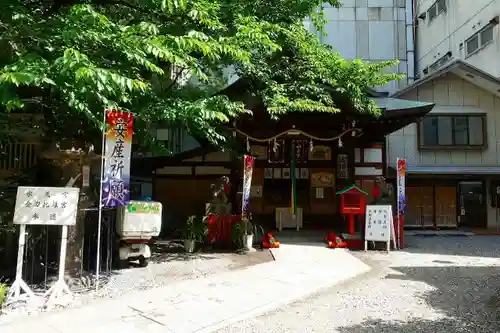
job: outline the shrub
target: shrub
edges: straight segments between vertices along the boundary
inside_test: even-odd
[[[6,298],[8,290],[8,285],[4,283],[0,283],[0,308],[1,308]]]

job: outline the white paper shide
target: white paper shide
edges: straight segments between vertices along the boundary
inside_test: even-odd
[[[30,187],[20,186],[18,188],[13,222],[16,224],[33,225],[75,225],[78,206],[79,192],[79,188],[65,187]]]

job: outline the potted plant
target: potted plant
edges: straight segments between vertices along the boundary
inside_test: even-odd
[[[243,220],[244,230],[242,242],[243,242],[243,246],[245,250],[249,251],[253,249],[254,233],[253,227],[251,221],[250,222],[251,217],[244,217]]]
[[[194,215],[188,218],[184,227],[182,237],[184,244],[185,251],[189,253],[193,253],[196,246],[196,242],[201,242],[205,233],[205,226],[203,222]]]
[[[232,224],[231,237],[232,245],[238,250],[242,249],[244,246],[243,240],[243,236],[244,232],[242,223],[238,222],[239,223],[234,223]]]

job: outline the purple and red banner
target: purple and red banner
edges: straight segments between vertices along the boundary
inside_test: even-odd
[[[397,238],[397,248],[400,249],[404,248],[404,214],[406,211],[407,207],[405,190],[406,186],[405,183],[407,170],[407,166],[406,159],[398,158],[397,161],[397,213],[395,227]]]
[[[130,200],[130,165],[134,115],[129,112],[124,112],[116,110],[105,110],[106,131],[103,138],[105,140],[104,153],[104,169],[102,173],[102,199],[101,204],[105,207],[114,207],[126,205]]]
[[[397,174],[396,178],[397,182],[397,211],[399,215],[403,215],[406,210],[406,200],[405,189],[406,167],[406,159],[397,158]]]
[[[251,188],[252,177],[255,158],[249,155],[245,155],[244,158],[243,188],[242,191],[242,218],[244,219],[249,217],[249,204]]]

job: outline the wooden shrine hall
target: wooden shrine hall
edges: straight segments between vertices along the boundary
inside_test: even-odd
[[[336,192],[351,185],[355,185],[369,194],[365,202],[370,203],[372,190],[377,180],[385,175],[387,169],[385,136],[418,120],[430,111],[435,104],[393,99],[371,90],[368,95],[382,108],[382,115],[378,118],[356,112],[348,100],[336,98],[336,104],[342,111],[338,113],[293,113],[285,115],[278,120],[272,120],[266,112],[262,103],[243,98],[240,92],[247,91],[245,80],[239,80],[225,90],[227,94],[245,102],[253,114],[242,116],[228,126],[239,145],[241,155],[249,154],[255,157],[250,198],[250,209],[254,222],[268,227],[277,225],[278,219],[284,228],[331,228],[339,218],[339,202]],[[211,185],[218,183],[224,175],[230,179],[232,214],[241,214],[242,169],[244,163],[233,154],[216,151],[213,147],[203,146],[171,157],[145,158],[132,164],[132,175],[138,169],[151,171],[153,180],[153,200],[162,202],[164,209],[171,218],[185,219],[188,215],[205,215],[205,203],[211,200]],[[296,219],[291,219],[291,181],[293,177],[295,185]],[[295,169],[295,178],[291,173]]]

